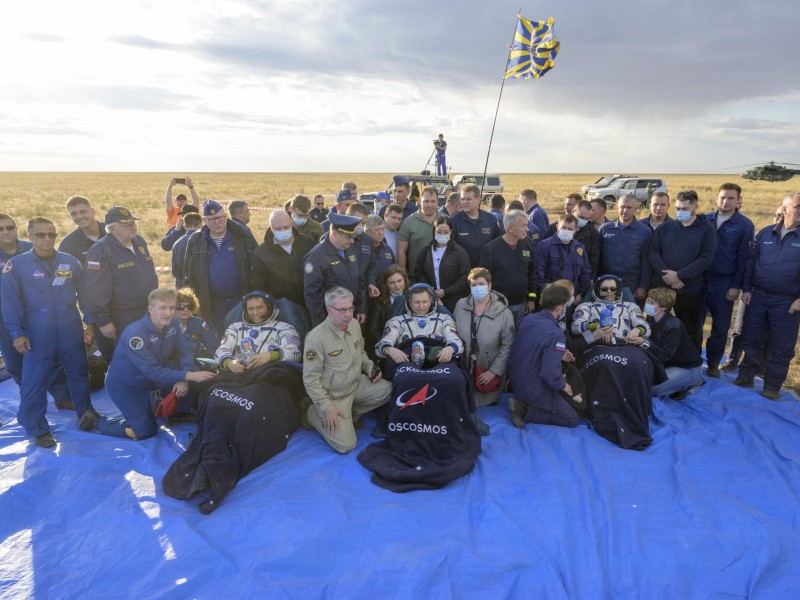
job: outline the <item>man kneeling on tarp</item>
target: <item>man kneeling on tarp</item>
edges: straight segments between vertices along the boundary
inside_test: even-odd
[[[293,325],[277,320],[278,311],[269,295],[256,291],[247,294],[242,301],[242,321],[230,324],[215,356],[223,368],[222,373],[201,387],[197,434],[184,454],[175,461],[162,480],[164,492],[173,497],[187,499],[205,492],[209,495],[198,507],[205,515],[214,510],[241,478],[285,449],[299,421],[298,405],[305,394],[301,366],[295,362],[300,357],[299,338]]]
[[[565,334],[558,325],[559,318],[565,314],[571,299],[571,292],[563,286],[552,284],[544,289],[540,301],[541,311],[524,317],[520,323],[508,363],[508,374],[515,396],[509,400],[512,420],[517,427],[524,428],[526,422],[576,427],[580,421],[579,413],[563,398],[562,391],[572,396],[572,389],[563,375],[561,363],[567,350]]]
[[[359,323],[354,317],[353,292],[338,286],[330,289],[324,295],[327,318],[308,334],[305,341],[305,359],[303,365],[303,380],[308,398],[302,408],[309,422],[337,452],[346,453],[354,449],[357,444],[354,423],[361,415],[387,403],[392,386],[383,379],[381,372],[367,356]]]
[[[151,407],[151,392],[158,390],[165,392],[172,391],[179,399],[189,394],[189,382],[204,382],[215,375],[207,371],[194,371],[194,349],[181,329],[180,321],[175,317],[176,293],[169,289],[159,288],[149,293],[148,300],[148,311],[146,315],[125,328],[116,347],[106,378],[106,389],[110,398],[122,413],[123,419],[100,417],[93,426],[102,434],[141,440],[153,436],[159,428]]]

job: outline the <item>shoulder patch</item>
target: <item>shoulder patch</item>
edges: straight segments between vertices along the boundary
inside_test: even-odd
[[[579,256],[582,256],[584,252],[584,249],[579,247],[579,248],[576,249],[576,251]]]
[[[208,322],[203,321],[202,324],[202,328],[208,331],[210,331],[210,326],[206,323]]]
[[[307,273],[312,273],[314,269],[312,263],[308,262],[305,264],[304,271]]]
[[[87,269],[92,270],[100,270],[101,266],[99,261],[87,261],[86,266]]]
[[[566,346],[564,343],[560,342],[556,342],[555,346],[555,350],[561,352],[566,352]]]
[[[129,347],[133,350],[137,350],[141,349],[144,345],[143,338],[136,336],[129,339]]]
[[[307,350],[305,354],[305,360],[312,362],[316,360],[317,358],[317,353],[313,350]]]
[[[7,273],[11,271],[12,269],[12,264],[10,260],[8,261],[7,261],[3,267],[2,272],[3,273]]]

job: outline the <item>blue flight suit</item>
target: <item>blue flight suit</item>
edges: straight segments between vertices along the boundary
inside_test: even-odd
[[[591,287],[591,272],[585,247],[579,242],[573,240],[568,244],[563,244],[558,237],[554,236],[543,241],[536,250],[535,263],[536,274],[535,285],[538,294],[544,289],[545,285],[560,279],[566,279],[572,281],[575,288],[575,295],[585,296]]]
[[[58,250],[72,255],[80,261],[85,270],[86,258],[89,251],[94,244],[106,235],[105,224],[98,221],[100,229],[100,234],[98,240],[93,240],[86,235],[80,228],[77,228],[63,238],[59,245]]]
[[[172,251],[177,241],[183,237],[186,232],[185,228],[181,229],[177,229],[176,226],[171,226],[162,239],[160,243],[161,249],[167,252]]]
[[[378,282],[380,282],[382,275],[386,268],[396,263],[396,257],[392,249],[385,239],[377,248],[373,244],[373,259],[372,270],[374,274],[374,279]],[[377,283],[373,284],[377,286]]]
[[[106,377],[105,386],[110,398],[122,413],[123,419],[101,417],[96,423],[99,433],[125,438],[124,428],[132,429],[138,441],[155,435],[159,427],[151,409],[151,391],[158,390],[169,392],[176,383],[184,381],[187,372],[194,370],[194,351],[189,337],[182,334],[180,321],[176,318],[160,332],[152,322],[148,314],[128,326],[121,335]]]
[[[329,289],[335,286],[341,286],[351,291],[354,298],[355,314],[366,314],[366,285],[365,274],[360,268],[354,245],[341,253],[332,245],[331,240],[327,239],[311,249],[305,258],[304,271],[304,296],[306,307],[310,314],[313,328],[323,322],[327,316],[324,303],[324,293]]]
[[[599,274],[614,274],[622,280],[622,285],[634,293],[638,287],[647,290],[650,286],[651,270],[649,258],[649,250],[653,235],[650,227],[638,221],[634,218],[630,225],[622,225],[618,218],[602,225],[599,232],[601,240],[600,263]]]
[[[753,251],[749,257],[742,287],[743,292],[752,292],[752,298],[748,306],[742,336],[742,346],[745,356],[739,367],[739,377],[751,381],[760,368],[766,332],[771,332],[772,350],[764,365],[764,388],[779,390],[786,378],[797,340],[800,323],[800,312],[789,314],[789,306],[800,297],[800,230],[788,231],[781,241],[781,223],[763,228],[756,237]]]
[[[536,226],[540,235],[540,239],[544,240],[550,227],[549,218],[546,210],[537,203],[525,212],[528,214],[528,220]],[[529,226],[529,234],[532,234]]]
[[[435,148],[436,150],[436,170],[437,176],[447,176],[446,156],[447,142],[443,140],[437,140]]]
[[[91,406],[88,364],[83,338],[83,326],[76,302],[82,299],[83,272],[79,261],[71,255],[56,251],[52,257],[41,258],[32,250],[9,259],[3,269],[2,284],[2,299],[3,319],[12,339],[26,336],[32,349],[23,357],[18,421],[30,436],[34,437],[50,432],[46,417],[47,398],[46,391],[55,371],[63,365],[71,398],[79,418]]]
[[[18,352],[13,344],[13,339],[9,333],[3,321],[1,298],[0,294],[0,352],[4,358],[6,369],[19,387],[21,382],[23,355]],[[65,404],[71,401],[66,378],[62,368],[55,368],[53,374],[52,380],[48,389],[57,405]],[[33,246],[30,241],[22,240],[17,240],[17,249],[14,254],[0,253],[0,276],[5,265],[12,257],[30,251]]]
[[[208,323],[200,317],[196,316],[190,316],[187,321],[186,328],[184,333],[192,346],[195,358],[213,358],[216,351],[219,345],[220,341]]]
[[[560,394],[566,383],[561,364],[566,348],[565,335],[553,315],[545,310],[526,316],[521,320],[508,362],[507,369],[509,380],[513,387],[514,395],[529,406],[524,418],[527,422],[556,425],[567,427],[576,427],[580,421],[578,414]]]
[[[113,235],[109,234],[96,242],[88,252],[84,280],[86,303],[92,320],[98,329],[96,338],[98,347],[106,362],[111,361],[116,342],[103,336],[99,328],[110,323],[114,324],[118,337],[127,326],[147,313],[148,297],[149,293],[158,287],[158,279],[153,262],[144,239],[137,235],[132,243],[133,251],[123,246]]]
[[[354,242],[352,248],[357,252],[359,267],[362,272],[366,285],[378,285],[377,278],[375,273],[374,258],[375,253],[372,240],[364,231],[354,238]]]
[[[478,267],[482,249],[490,242],[503,234],[503,228],[492,214],[479,209],[478,219],[472,219],[463,211],[458,212],[451,220],[453,225],[452,240],[467,251],[470,261],[470,268]]]
[[[711,314],[712,320],[711,332],[706,343],[706,359],[708,365],[719,365],[724,353],[728,332],[731,324],[734,301],[727,301],[725,296],[729,288],[742,289],[747,262],[754,240],[754,226],[752,221],[737,211],[721,226],[717,227],[718,211],[714,211],[706,217],[716,228],[717,249],[711,265],[704,275],[704,283],[699,306],[701,325],[705,320],[707,312]]]

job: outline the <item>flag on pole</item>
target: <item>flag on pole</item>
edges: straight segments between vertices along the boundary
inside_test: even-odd
[[[531,21],[519,15],[513,43],[510,50],[507,68],[503,78],[540,78],[554,66],[554,61],[560,49],[560,42],[555,38],[554,20],[551,16],[547,21]]]

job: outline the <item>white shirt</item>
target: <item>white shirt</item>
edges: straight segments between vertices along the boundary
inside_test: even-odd
[[[435,289],[441,289],[440,282],[439,269],[442,257],[447,248],[446,246],[441,248],[433,248],[432,251],[433,264],[435,276]]]

